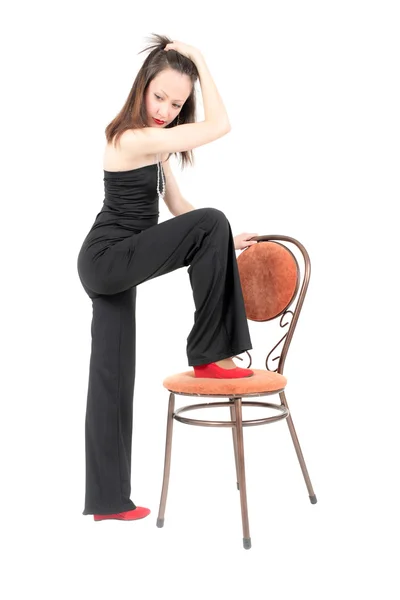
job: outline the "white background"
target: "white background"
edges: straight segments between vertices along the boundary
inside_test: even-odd
[[[398,364],[398,217],[393,216],[399,197],[399,22],[395,2],[347,1],[205,2],[81,2],[21,2],[12,4],[2,15],[2,266],[2,411],[1,424],[2,494],[3,598],[164,598],[185,599],[238,597],[283,599],[398,598],[399,519]],[[151,32],[162,33],[200,48],[227,107],[233,130],[226,137],[195,151],[196,166],[182,172],[176,162],[171,163],[183,194],[195,207],[215,206],[226,213],[235,235],[244,231],[295,236],[308,248],[312,263],[311,285],[286,364],[287,397],[319,504],[311,505],[285,422],[245,430],[245,443],[252,550],[244,551],[230,431],[175,425],[171,479],[164,530],[155,528],[161,486],[168,394],[161,384],[164,376],[188,369],[185,345],[192,323],[194,307],[186,268],[138,287],[137,314],[137,372],[135,388],[132,475],[132,500],[153,510],[146,520],[128,523],[111,521],[97,524],[82,515],[84,496],[84,421],[90,351],[91,302],[81,287],[75,265],[80,246],[102,205],[104,129],[122,107],[145,55],[139,53]],[[261,357],[275,342],[266,325],[261,337],[250,322]],[[173,218],[163,205],[159,221]]]

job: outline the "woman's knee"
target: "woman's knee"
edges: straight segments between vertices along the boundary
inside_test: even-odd
[[[204,210],[208,216],[216,221],[220,221],[223,222],[227,220],[227,218],[225,214],[220,210],[213,207],[205,207]]]
[[[224,213],[220,210],[212,207],[198,209],[203,212],[203,216],[202,221],[208,222],[208,227],[214,230],[216,228],[220,230],[222,226],[222,228],[228,230],[229,228],[229,222],[227,218]]]

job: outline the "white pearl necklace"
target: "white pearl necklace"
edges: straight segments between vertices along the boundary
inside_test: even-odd
[[[165,191],[165,179],[163,170],[161,164],[161,160],[157,162],[157,188],[158,196],[160,201],[164,199]],[[161,171],[161,176],[163,188],[161,192],[160,187],[160,173]]]

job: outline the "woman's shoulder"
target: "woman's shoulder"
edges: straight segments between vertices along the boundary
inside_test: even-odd
[[[109,171],[129,170],[139,168],[153,164],[160,160],[160,157],[155,155],[148,155],[129,152],[122,144],[118,146],[114,146],[112,142],[107,142],[104,149],[103,162],[103,169]],[[168,153],[161,153],[161,162],[165,162],[171,154]],[[121,137],[125,134],[127,132],[124,132]]]

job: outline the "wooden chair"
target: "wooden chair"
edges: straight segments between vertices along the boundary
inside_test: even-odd
[[[255,236],[258,243],[249,247],[238,256],[238,266],[244,299],[247,319],[260,322],[280,319],[280,327],[289,328],[265,359],[266,369],[253,369],[254,375],[248,378],[232,379],[217,379],[195,378],[193,370],[168,376],[162,383],[170,393],[169,400],[163,482],[157,525],[163,528],[170,471],[173,424],[174,420],[187,424],[211,427],[232,427],[234,453],[236,466],[237,484],[240,494],[243,535],[243,545],[245,549],[251,548],[247,503],[243,434],[243,427],[261,425],[285,419],[287,423],[303,474],[311,503],[317,502],[289,410],[285,394],[287,379],[282,374],[288,351],[304,300],[310,277],[310,260],[305,247],[293,238],[277,235]],[[215,407],[228,407],[231,419],[225,421],[211,421],[189,418],[183,415],[189,411]],[[222,401],[187,405],[175,410],[175,395],[215,398],[226,398]],[[243,420],[242,409],[247,406],[271,409],[276,413],[264,418]],[[269,396],[279,394],[280,403],[254,401],[254,397]],[[301,258],[302,270],[293,252],[294,248]],[[252,361],[250,353],[246,352],[250,359],[249,368]],[[273,353],[281,353],[274,358]],[[274,361],[277,368],[272,369]]]

